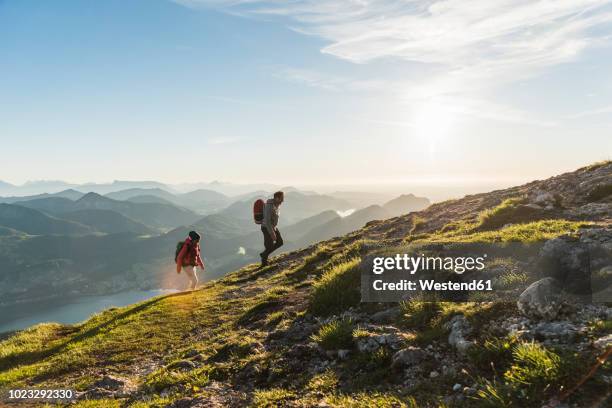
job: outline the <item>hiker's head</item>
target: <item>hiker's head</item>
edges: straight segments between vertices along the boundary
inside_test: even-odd
[[[278,205],[280,205],[284,200],[284,192],[280,191],[278,191],[274,193],[274,202]]]
[[[200,240],[200,236],[197,232],[193,231],[190,231],[189,234],[189,236],[193,241],[198,242]]]

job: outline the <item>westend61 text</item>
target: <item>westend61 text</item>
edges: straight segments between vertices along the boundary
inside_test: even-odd
[[[413,291],[417,290],[426,291],[493,291],[491,280],[475,280],[467,282],[453,282],[449,281],[445,282],[439,282],[432,280],[420,280],[416,281],[402,280],[398,282],[385,282],[381,280],[375,280],[372,284],[375,291]]]

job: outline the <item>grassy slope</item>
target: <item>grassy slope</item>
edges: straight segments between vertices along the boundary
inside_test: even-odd
[[[209,404],[271,406],[312,406],[323,400],[333,406],[418,406],[442,406],[437,396],[447,394],[457,378],[444,375],[434,380],[423,381],[407,393],[401,389],[401,373],[390,370],[390,352],[382,349],[374,353],[353,352],[348,360],[335,363],[316,375],[302,366],[302,362],[293,355],[293,346],[318,340],[321,344],[351,347],[353,339],[365,334],[357,330],[350,332],[350,321],[330,326],[314,324],[314,332],[301,333],[295,330],[312,321],[311,315],[334,316],[358,303],[355,261],[368,254],[371,242],[386,241],[391,247],[414,241],[516,241],[543,239],[574,232],[585,223],[561,220],[540,220],[483,231],[478,221],[463,221],[424,233],[415,228],[419,221],[415,216],[389,222],[373,222],[358,232],[275,258],[273,265],[263,269],[250,265],[196,291],[160,297],[129,307],[108,310],[79,325],[42,324],[17,334],[0,343],[0,389],[26,386],[86,389],[104,374],[114,374],[130,380],[137,392],[123,399],[81,402],[79,406],[162,406],[181,397],[199,397]],[[397,324],[403,332],[405,345],[425,345],[446,337],[445,322],[458,313],[465,314],[479,334],[479,328],[495,317],[516,315],[515,305],[423,303],[401,305],[403,316]],[[540,375],[520,359],[541,359],[544,365],[559,364],[548,352],[514,344],[512,339],[501,339],[499,344],[484,333],[478,339],[478,353],[465,362],[473,380],[490,385],[492,394],[504,391],[489,381],[495,376],[487,362],[498,361],[497,371],[508,367],[508,378]],[[584,370],[593,359],[578,363],[570,358],[564,358],[565,365],[553,368],[559,372],[555,384],[570,385],[573,380],[563,377],[565,370]],[[601,384],[591,381],[576,398],[602,393]],[[610,322],[597,322],[589,336],[610,332]],[[194,361],[194,367],[185,371],[175,367],[183,360]],[[375,312],[378,305],[360,307],[364,312]],[[478,403],[487,404],[497,397],[490,395]],[[522,367],[522,371],[512,372],[512,364]],[[517,386],[519,392],[534,390]],[[468,407],[478,402],[470,400]]]

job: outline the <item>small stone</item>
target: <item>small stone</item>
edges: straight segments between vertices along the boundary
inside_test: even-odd
[[[431,371],[429,375],[430,378],[435,378],[439,376],[439,373],[438,372],[434,370],[435,371]]]
[[[461,390],[462,386],[461,384],[457,383],[453,385],[453,391],[457,392]]]
[[[350,351],[345,349],[341,349],[337,351],[338,358],[342,360],[346,360],[347,359],[350,352]]]
[[[126,383],[123,379],[110,375],[104,375],[100,380],[96,381],[93,385],[94,388],[99,388],[107,390],[118,390],[124,387]]]
[[[561,289],[560,284],[555,279],[548,277],[535,282],[525,289],[517,301],[517,306],[520,312],[526,317],[551,320],[556,318],[562,306]]]
[[[400,309],[397,307],[395,307],[378,312],[371,315],[370,319],[375,322],[380,323],[388,323],[394,321],[400,314]]]
[[[610,346],[612,345],[612,334],[607,335],[598,339],[593,342],[594,347],[601,350],[605,350]]]
[[[426,353],[421,349],[416,347],[410,346],[395,353],[392,357],[392,367],[411,366],[419,363],[426,358]]]

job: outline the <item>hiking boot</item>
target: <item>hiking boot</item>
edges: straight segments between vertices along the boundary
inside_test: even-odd
[[[260,255],[261,261],[261,267],[264,267],[268,265],[268,258],[263,255],[265,254],[261,253]]]

